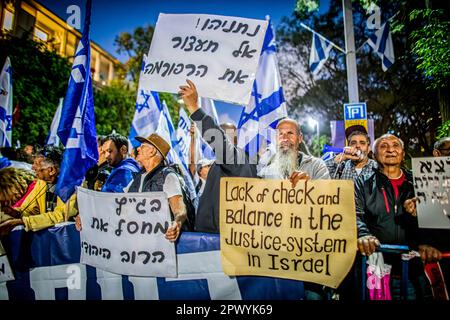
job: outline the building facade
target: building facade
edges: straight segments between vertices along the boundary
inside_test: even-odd
[[[48,9],[34,0],[22,0],[20,1],[0,1],[0,28],[3,33],[10,33],[14,36],[21,37],[27,33],[36,41],[44,42],[47,48],[56,52],[60,55],[72,59],[78,44],[81,38],[81,33]],[[91,70],[94,82],[94,85],[101,86],[110,84],[117,75],[116,71],[122,65],[119,61],[93,41],[91,41]]]

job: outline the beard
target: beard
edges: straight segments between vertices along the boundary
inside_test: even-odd
[[[279,149],[275,157],[274,162],[275,168],[278,172],[281,177],[285,179],[289,178],[294,171],[298,169],[298,151],[294,149],[290,149],[286,150]]]

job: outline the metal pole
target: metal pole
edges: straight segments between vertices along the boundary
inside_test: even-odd
[[[320,159],[320,152],[321,154],[320,145],[320,138],[319,125],[319,121],[317,121],[317,137],[318,141],[317,139],[318,149],[318,156]]]
[[[352,7],[351,0],[342,0],[343,4],[344,29],[345,37],[346,59],[348,89],[349,103],[354,103],[359,102],[358,85],[357,73],[356,62],[356,57],[354,35],[353,21],[352,14]]]
[[[313,30],[303,23],[300,23],[301,26],[314,34],[315,34],[321,38],[322,39],[329,42],[330,43],[337,49],[343,53],[345,54],[345,50],[344,50],[333,42],[328,39],[324,37],[320,34]]]

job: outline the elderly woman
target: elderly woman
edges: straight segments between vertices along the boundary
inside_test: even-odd
[[[11,208],[13,209],[19,207],[23,202],[26,197],[33,189],[36,183],[36,178],[33,172],[23,169],[19,169],[11,167],[0,169],[0,223],[13,218],[13,217],[8,214],[12,212]]]
[[[13,207],[6,207],[5,210],[12,216],[17,217],[0,224],[0,235],[8,234],[15,226],[24,225],[25,231],[37,231],[54,225],[63,222],[76,215],[77,211],[75,208],[75,193],[66,205],[55,193],[55,186],[57,182],[62,156],[62,149],[52,146],[48,146],[38,152],[33,163],[33,169],[36,173],[37,178],[36,185],[19,206]]]
[[[418,251],[422,260],[428,262],[440,260],[442,255],[437,249],[427,244],[425,239],[419,238],[419,230],[417,217],[415,212],[409,205],[414,196],[414,192],[411,173],[402,167],[405,154],[403,140],[391,134],[385,134],[375,140],[373,150],[378,167],[370,177],[358,179],[355,184],[355,191],[358,237],[358,248],[361,254],[369,256],[375,252],[380,243],[408,245],[410,248]],[[425,284],[423,266],[418,258],[410,260],[408,291],[408,299],[422,299],[429,293],[424,290]],[[400,257],[384,253],[386,263],[392,264],[391,283],[394,299],[398,298],[400,267]]]

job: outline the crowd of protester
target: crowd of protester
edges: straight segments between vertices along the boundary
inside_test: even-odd
[[[418,251],[418,257],[411,259],[409,273],[408,299],[431,299],[432,295],[423,270],[424,263],[439,261],[444,251],[449,251],[450,237],[448,230],[419,229],[412,173],[404,167],[405,145],[400,138],[392,134],[384,134],[372,142],[364,126],[354,126],[346,129],[347,146],[343,152],[325,161],[301,151],[303,136],[299,123],[292,119],[282,119],[277,126],[276,153],[268,157],[264,166],[260,166],[237,146],[236,128],[229,124],[219,125],[201,109],[195,84],[188,80],[187,84],[180,86],[180,94],[193,122],[191,133],[193,138],[197,127],[202,137],[215,151],[215,160],[195,159],[194,145],[196,139],[191,139],[190,154],[190,173],[195,183],[199,201],[194,220],[188,213],[193,202],[187,194],[185,182],[179,170],[166,162],[171,146],[156,132],[147,137],[135,137],[142,144],[135,150],[129,150],[128,139],[118,134],[98,137],[99,162],[87,172],[82,186],[100,192],[137,192],[162,191],[166,193],[173,222],[166,231],[166,238],[172,242],[177,241],[182,230],[213,233],[219,233],[219,219],[220,179],[224,177],[244,177],[270,179],[288,179],[294,188],[300,180],[333,179],[353,180],[355,185],[355,198],[357,225],[357,247],[362,256],[371,256],[383,244],[407,245],[410,249]],[[3,150],[0,162],[0,237],[9,234],[13,228],[22,224],[26,231],[35,231],[50,227],[61,222],[74,220],[81,231],[81,220],[78,214],[75,193],[65,205],[55,192],[63,149],[56,146],[46,146],[38,149],[28,146],[19,151]],[[400,259],[398,254],[385,254],[384,261],[392,265],[391,284],[394,299],[399,299]],[[314,283],[305,283],[306,299],[327,299],[330,289]],[[443,138],[434,144],[433,156],[450,156],[450,138]],[[335,293],[345,299],[355,293],[350,274]],[[447,283],[450,277],[448,262],[442,265]],[[351,274],[357,269],[356,262]],[[211,135],[211,130],[217,134]]]

